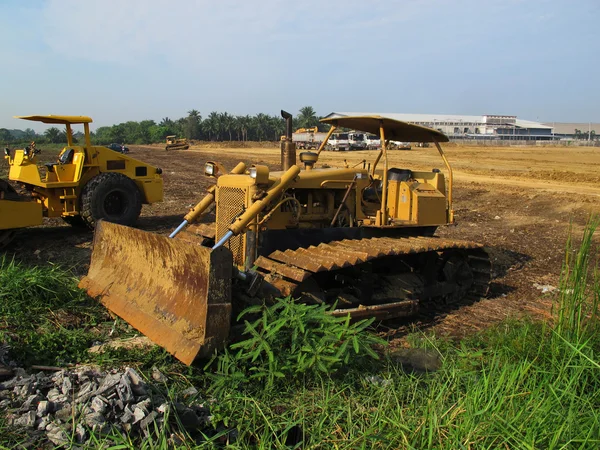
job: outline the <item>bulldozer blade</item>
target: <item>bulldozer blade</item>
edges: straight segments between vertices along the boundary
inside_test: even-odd
[[[105,306],[186,364],[191,364],[198,357],[207,357],[225,344],[229,334],[231,315],[231,283],[233,260],[231,252],[223,247],[213,250],[182,240],[177,240],[100,220],[96,227],[90,266],[87,276],[82,279],[79,286],[87,291],[90,296],[99,298]]]

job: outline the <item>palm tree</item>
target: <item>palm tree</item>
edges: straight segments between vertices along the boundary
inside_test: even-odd
[[[193,109],[188,111],[188,115],[185,120],[184,131],[185,137],[189,139],[200,139],[201,135],[201,121],[202,119],[199,111]]]
[[[318,125],[318,121],[315,110],[310,106],[306,106],[299,109],[298,122],[299,126],[305,128],[313,127]]]
[[[166,117],[164,118],[163,118],[159,124],[159,126],[164,127],[172,128],[173,127],[175,123],[170,118]]]
[[[221,126],[220,114],[215,111],[210,113],[205,121],[206,128],[209,134],[209,140],[220,140]]]
[[[223,133],[228,132],[229,136],[229,140],[232,141],[232,134],[234,122],[234,117],[229,114],[226,112],[219,115],[220,117],[220,124],[221,122]]]
[[[57,143],[61,142],[63,133],[59,129],[55,127],[51,127],[44,132],[44,135],[49,142],[52,143]]]
[[[280,136],[285,133],[285,123],[281,118],[276,116],[272,116],[270,119],[270,125],[271,131],[273,134],[275,142],[280,140]]]
[[[248,131],[252,124],[252,118],[248,115],[244,115],[246,116],[238,116],[236,117],[241,135],[242,141],[247,141],[248,139]]]
[[[257,140],[261,141],[266,138],[269,130],[269,116],[263,113],[259,113],[253,117],[253,123],[255,130]]]

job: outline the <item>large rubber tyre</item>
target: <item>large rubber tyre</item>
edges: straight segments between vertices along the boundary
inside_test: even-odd
[[[101,219],[118,224],[130,226],[136,222],[141,212],[142,202],[142,196],[136,184],[129,178],[123,174],[109,172],[98,175],[90,180],[82,190],[81,199],[81,216],[90,228],[94,228],[97,221]]]

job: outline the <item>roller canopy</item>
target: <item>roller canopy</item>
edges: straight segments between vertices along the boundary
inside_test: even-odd
[[[449,140],[447,136],[441,132],[430,128],[384,117],[375,115],[370,116],[343,116],[321,119],[321,122],[341,127],[367,132],[376,135],[380,135],[380,125],[382,120],[385,132],[385,138],[391,140],[409,142],[448,142]]]
[[[33,115],[29,116],[14,116],[17,118],[27,120],[36,121],[48,124],[78,124],[91,123],[92,119],[87,116],[71,116],[49,115]]]

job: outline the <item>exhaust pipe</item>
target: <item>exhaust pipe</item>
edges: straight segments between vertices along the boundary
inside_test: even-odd
[[[281,115],[286,121],[286,131],[285,140],[281,141],[281,164],[282,170],[287,171],[288,169],[296,164],[296,149],[295,145],[292,140],[292,115],[284,110],[281,110]]]

